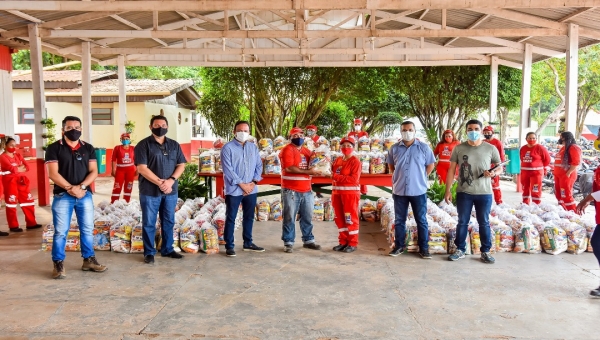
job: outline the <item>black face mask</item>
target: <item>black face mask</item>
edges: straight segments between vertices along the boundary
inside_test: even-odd
[[[157,128],[153,128],[151,129],[152,133],[156,136],[161,137],[167,134],[168,130],[167,128],[159,127]]]
[[[82,132],[74,129],[72,130],[71,130],[64,132],[64,136],[70,140],[71,141],[78,141],[81,136]]]
[[[490,139],[491,139],[493,135],[484,135],[485,138],[489,140]]]

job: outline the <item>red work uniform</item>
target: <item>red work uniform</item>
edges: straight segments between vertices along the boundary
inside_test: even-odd
[[[440,183],[446,184],[447,173],[449,168],[451,155],[453,150],[456,145],[461,143],[457,141],[454,141],[450,143],[445,142],[443,143],[438,143],[434,151],[434,156],[438,157],[439,159],[436,167],[436,171],[438,175]]]
[[[311,176],[305,174],[287,173],[285,169],[291,166],[295,166],[303,170],[307,170],[310,158],[311,151],[304,147],[299,148],[293,144],[287,144],[281,151],[279,155],[281,162],[282,171],[281,180],[281,187],[302,193],[311,192]]]
[[[549,165],[551,160],[548,152],[546,148],[539,144],[535,144],[532,148],[527,145],[522,146],[520,150],[521,170],[521,174],[520,174],[523,191],[522,197],[525,204],[530,204],[530,200],[537,204],[541,204],[542,190],[542,181],[545,167]]]
[[[130,201],[133,184],[135,178],[136,170],[134,163],[134,146],[130,145],[128,149],[125,149],[122,145],[118,145],[113,149],[112,162],[116,162],[116,168],[115,179],[111,199],[111,204],[120,198],[121,189],[124,189],[123,197],[126,202]]]
[[[360,197],[360,192],[359,181],[362,167],[360,161],[355,155],[345,161],[342,157],[338,157],[335,161],[332,167],[333,173],[332,194],[331,198],[332,204],[335,214],[335,223],[339,232],[339,245],[358,246],[359,221],[358,208]]]
[[[369,135],[367,132],[363,131],[355,132],[357,131],[351,131],[346,135],[349,137],[353,137],[356,142],[356,145],[358,145],[358,142],[359,138],[365,137],[369,137]],[[367,185],[362,185],[361,184],[360,189],[361,194],[366,195],[367,193]]]
[[[496,204],[502,204],[502,196],[500,188],[500,180],[499,176],[495,176],[495,177],[491,179],[492,186],[494,198]],[[485,139],[484,141],[496,147],[498,151],[500,156],[501,162],[505,162],[505,157],[504,148],[502,142],[496,138],[492,138],[489,140]],[[491,164],[492,168],[497,164]]]
[[[562,205],[565,210],[575,211],[576,205],[573,196],[572,189],[573,191],[573,186],[577,178],[577,171],[574,171],[568,178],[566,174],[567,170],[562,167],[562,158],[564,157],[565,147],[562,147],[555,157],[554,175],[555,179],[555,195],[560,205]],[[581,149],[576,144],[572,144],[569,150],[569,166],[579,166],[581,162]]]
[[[600,167],[597,167],[594,172],[594,177],[592,185],[592,193],[599,191],[600,191]],[[600,225],[600,201],[596,201],[594,198],[595,208],[595,217],[596,225]]]
[[[0,157],[1,170],[9,173],[2,176],[2,180],[4,189],[4,194],[6,206],[6,215],[9,228],[14,229],[19,228],[19,224],[17,216],[17,206],[19,203],[24,214],[27,227],[32,227],[37,225],[35,214],[34,199],[29,190],[29,180],[24,174],[18,171],[18,167],[22,165],[29,171],[29,167],[27,163],[19,153],[13,153],[14,157],[9,157],[5,151]]]
[[[318,139],[319,141],[320,136],[319,136],[317,134],[313,135],[312,137],[309,137],[314,141],[312,142],[317,143]]]

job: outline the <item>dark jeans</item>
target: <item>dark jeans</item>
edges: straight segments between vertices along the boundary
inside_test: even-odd
[[[426,217],[427,211],[427,198],[426,194],[415,196],[401,196],[393,194],[395,217],[395,248],[400,248],[405,246],[406,232],[406,222],[408,214],[408,205],[411,205],[418,228],[418,237],[419,251],[423,252],[428,250],[428,225]]]
[[[160,251],[162,255],[166,255],[174,251],[173,245],[174,241],[173,235],[175,210],[178,197],[178,194],[156,196],[140,195],[140,204],[142,212],[142,224],[143,228],[142,232],[144,247],[144,255],[152,255],[156,254],[155,243],[157,213],[161,223],[161,232],[162,242]]]
[[[598,224],[592,235],[590,239],[590,243],[593,249],[593,252],[598,261],[600,266],[600,224]]]
[[[489,217],[493,198],[492,194],[478,195],[473,195],[465,193],[456,193],[456,200],[458,216],[458,222],[455,243],[458,249],[464,252],[466,251],[466,238],[468,235],[468,227],[472,209],[475,205],[476,218],[479,225],[479,229],[481,244],[480,252],[489,252],[491,248],[491,232],[489,222]]]
[[[234,249],[234,236],[235,222],[240,204],[242,204],[243,214],[243,247],[249,247],[252,243],[252,231],[254,219],[254,215],[257,199],[257,194],[235,196],[229,195],[225,195],[226,213],[226,218],[224,232],[224,239],[226,243],[226,249]]]

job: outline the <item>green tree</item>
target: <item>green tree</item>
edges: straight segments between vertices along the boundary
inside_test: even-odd
[[[498,75],[498,117],[500,121],[500,140],[505,141],[507,137],[509,112],[520,108],[521,85],[522,81],[522,74],[521,70],[516,69],[503,66],[499,66]]]
[[[318,127],[318,134],[328,139],[345,136],[347,134],[349,125],[353,121],[354,113],[342,102],[330,101],[323,110],[321,114],[314,124]]]

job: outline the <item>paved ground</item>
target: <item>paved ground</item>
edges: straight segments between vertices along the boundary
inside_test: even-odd
[[[52,265],[49,254],[40,251],[41,230],[0,238],[0,339],[355,339],[600,339],[594,328],[600,314],[600,301],[588,298],[588,291],[599,283],[600,271],[593,255],[498,254],[496,265],[484,265],[474,255],[456,263],[447,262],[445,256],[437,255],[431,260],[423,260],[413,254],[392,258],[387,256],[385,237],[374,223],[361,225],[359,250],[351,255],[330,251],[336,243],[337,233],[333,223],[317,222],[314,229],[317,241],[323,245],[323,251],[303,249],[297,245],[294,254],[282,253],[279,222],[255,223],[254,240],[268,250],[264,253],[239,252],[237,258],[226,258],[223,253],[213,255],[191,254],[180,260],[158,258],[155,266],[143,265],[142,256],[104,252],[97,253],[99,260],[110,267],[106,273],[81,272],[81,255],[69,252],[66,262],[67,279],[58,281],[50,279]],[[111,181],[99,180],[96,202],[108,197]],[[520,200],[510,183],[504,182],[506,200],[515,203]],[[39,223],[50,222],[49,208],[38,208]],[[0,209],[0,229],[6,230],[4,209]]]

